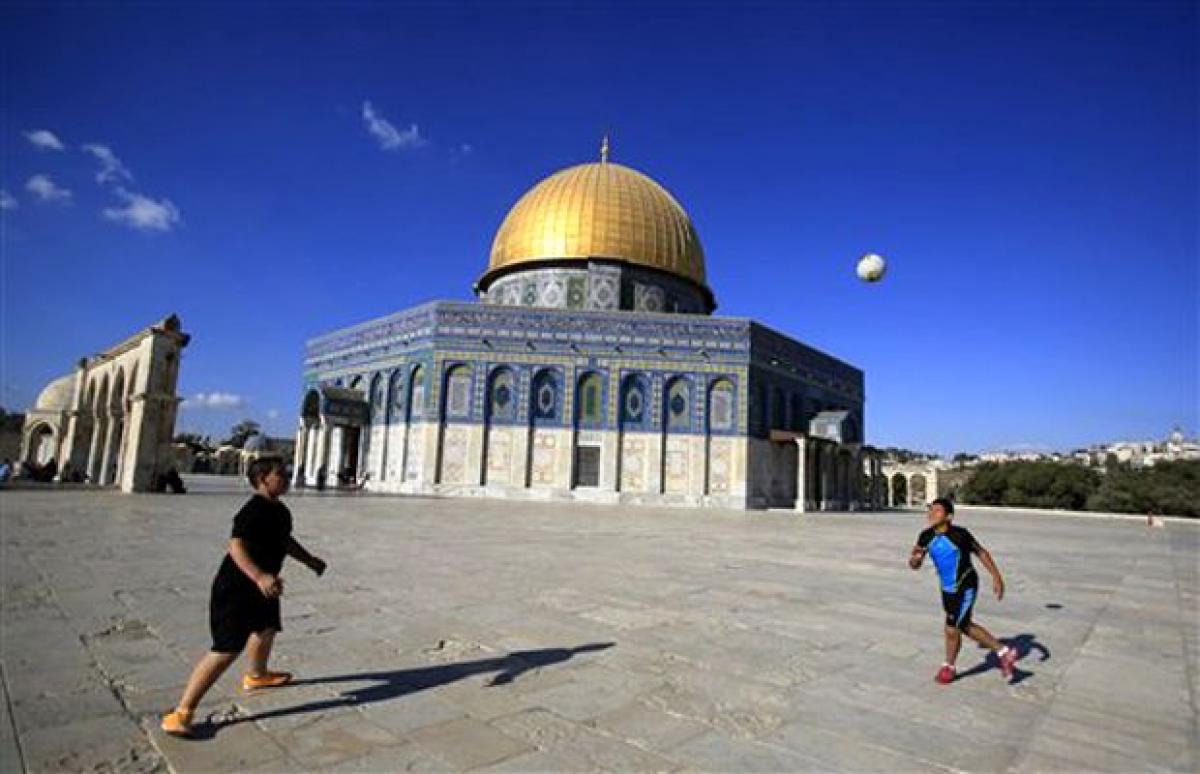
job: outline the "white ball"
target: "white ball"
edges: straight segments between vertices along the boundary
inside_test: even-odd
[[[858,262],[856,270],[859,278],[864,281],[873,283],[882,279],[886,271],[886,261],[881,255],[870,253],[863,256]]]

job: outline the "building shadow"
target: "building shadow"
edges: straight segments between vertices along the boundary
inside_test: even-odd
[[[1045,662],[1051,658],[1051,651],[1044,645],[1037,640],[1035,635],[1030,633],[1025,633],[1010,637],[1004,637],[998,638],[1002,643],[1016,650],[1018,657],[1018,661],[1009,684],[1016,685],[1033,676],[1033,672],[1024,669],[1020,666],[1030,654],[1036,651],[1039,655],[1038,662]],[[999,668],[999,662],[995,653],[989,651],[982,662],[968,670],[957,675],[957,679],[962,679],[979,675]]]
[[[194,726],[193,739],[211,739],[223,728],[241,723],[324,711],[349,706],[363,705],[390,700],[481,674],[496,673],[486,684],[490,687],[510,684],[520,676],[545,667],[563,663],[578,655],[606,650],[614,646],[612,642],[586,644],[571,648],[551,648],[513,652],[499,657],[462,662],[388,671],[362,672],[297,680],[278,690],[284,691],[293,686],[370,682],[374,684],[345,691],[338,696],[221,720],[198,723]]]

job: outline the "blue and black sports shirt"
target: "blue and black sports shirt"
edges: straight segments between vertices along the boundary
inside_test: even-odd
[[[922,531],[917,540],[917,546],[928,551],[933,560],[939,575],[942,591],[952,594],[958,590],[963,580],[971,576],[975,573],[970,557],[970,553],[977,553],[980,546],[968,529],[951,524],[945,533],[937,533],[933,527],[929,527]]]

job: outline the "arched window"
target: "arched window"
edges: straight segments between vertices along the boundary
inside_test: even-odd
[[[583,427],[596,427],[602,424],[604,417],[603,392],[603,383],[600,374],[592,372],[584,375],[580,378],[575,398],[577,409],[576,414],[579,425]]]
[[[640,374],[630,374],[623,379],[620,398],[619,413],[620,424],[624,428],[634,429],[648,427],[649,421],[648,384],[646,378]]]
[[[547,424],[559,420],[561,416],[560,410],[561,392],[557,376],[552,370],[542,370],[536,374],[532,382],[530,416],[533,421],[538,424]]]
[[[419,421],[423,416],[425,405],[424,369],[418,365],[413,371],[410,379],[408,408],[408,415],[411,421]]]
[[[511,368],[501,367],[494,370],[491,377],[488,394],[488,415],[490,420],[503,422],[512,421],[516,416],[516,408],[517,404],[515,375]]]
[[[390,424],[396,422],[403,416],[404,400],[403,401],[404,393],[402,387],[402,374],[400,370],[396,370],[391,375],[389,381],[389,394],[387,422]]]
[[[691,413],[692,405],[690,383],[686,378],[676,377],[668,383],[665,396],[664,417],[667,430],[672,431],[684,431],[691,428]]]
[[[451,368],[447,373],[444,403],[445,418],[465,418],[470,415],[471,403],[472,370],[469,365],[458,365]]]
[[[726,379],[720,379],[714,382],[710,390],[708,415],[709,429],[713,431],[728,431],[734,428],[734,392],[732,383]]]
[[[385,385],[383,379],[382,374],[376,373],[372,379],[371,384],[371,390],[369,398],[370,404],[370,415],[372,423],[381,423],[384,418],[386,410],[386,402]]]

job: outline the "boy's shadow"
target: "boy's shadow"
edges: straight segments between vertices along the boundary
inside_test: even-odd
[[[211,739],[222,728],[240,723],[322,711],[343,707],[384,701],[450,683],[479,674],[498,672],[486,683],[489,687],[509,684],[521,675],[543,667],[564,662],[579,654],[605,650],[614,646],[612,642],[586,644],[572,648],[550,648],[515,652],[499,657],[426,667],[376,672],[365,672],[297,680],[288,685],[293,686],[372,681],[374,685],[344,691],[339,696],[232,718],[227,720],[199,723],[194,727],[193,739]]]
[[[999,638],[1001,642],[1010,647],[1015,649],[1018,655],[1018,664],[1032,652],[1036,650],[1040,654],[1039,663],[1051,659],[1051,653],[1049,649],[1038,641],[1034,634],[1024,633],[1014,637],[1004,638]],[[994,652],[989,652],[982,662],[957,676],[957,680],[975,676],[999,668],[999,662]],[[1010,685],[1016,685],[1031,677],[1034,673],[1015,666],[1013,676],[1009,682]]]

